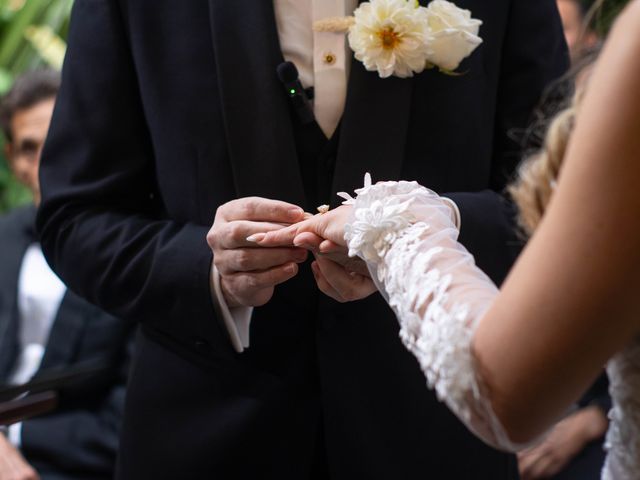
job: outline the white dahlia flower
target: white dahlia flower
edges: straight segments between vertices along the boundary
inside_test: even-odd
[[[357,60],[362,61],[368,71],[377,71],[382,79],[393,75],[403,78],[410,77],[426,68],[429,57],[433,55],[429,42],[430,30],[427,11],[424,7],[420,7],[416,0],[373,0],[362,4],[354,11],[355,22],[349,30],[348,40]]]

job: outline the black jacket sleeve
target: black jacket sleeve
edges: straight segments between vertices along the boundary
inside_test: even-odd
[[[209,288],[209,277],[212,255],[206,243],[207,226],[170,220],[157,193],[154,155],[140,94],[126,27],[118,2],[114,0],[78,0],[74,4],[69,35],[69,45],[63,70],[63,80],[43,155],[41,168],[42,202],[37,221],[44,253],[55,271],[71,289],[119,318],[139,320],[179,342],[192,344],[204,341],[213,346],[213,351],[232,351],[225,332],[217,322]]]

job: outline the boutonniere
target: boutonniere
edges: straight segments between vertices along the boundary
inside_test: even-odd
[[[454,4],[445,0],[432,0],[427,7],[420,6],[417,0],[372,0],[361,4],[354,12],[352,17],[331,18],[315,22],[313,27],[315,31],[348,32],[348,41],[356,59],[362,62],[368,71],[377,71],[381,79],[392,75],[403,78],[410,77],[426,69],[436,67],[445,73],[453,74],[464,58],[468,57],[483,41],[478,35],[481,20],[471,18],[471,11],[459,8]]]

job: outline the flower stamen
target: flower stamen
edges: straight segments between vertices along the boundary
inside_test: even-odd
[[[393,27],[389,26],[379,31],[378,34],[384,49],[391,50],[395,49],[402,40],[399,34],[395,31]]]

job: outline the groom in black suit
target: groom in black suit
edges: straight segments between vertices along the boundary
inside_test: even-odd
[[[427,389],[416,361],[401,347],[396,319],[379,296],[344,306],[318,293],[301,251],[252,249],[244,239],[252,233],[301,219],[302,209],[313,212],[320,203],[336,203],[335,193],[361,187],[364,172],[370,171],[375,179],[414,179],[453,199],[461,212],[462,239],[488,273],[500,283],[511,263],[513,239],[508,206],[499,194],[519,157],[519,146],[509,134],[525,127],[544,87],[565,70],[567,55],[554,0],[459,0],[483,21],[483,45],[459,68],[465,75],[450,77],[431,69],[410,79],[380,78],[352,59],[344,111],[334,133],[314,123],[302,124],[275,72],[287,47],[287,9],[304,8],[303,2],[266,1],[75,0],[61,92],[45,152],[42,170],[43,204],[38,218],[44,248],[60,277],[90,300],[121,316],[141,319],[142,333],[130,382],[118,478],[407,478],[496,479],[517,477],[514,457],[489,449],[467,431]],[[321,52],[326,63],[336,61],[329,53]]]

